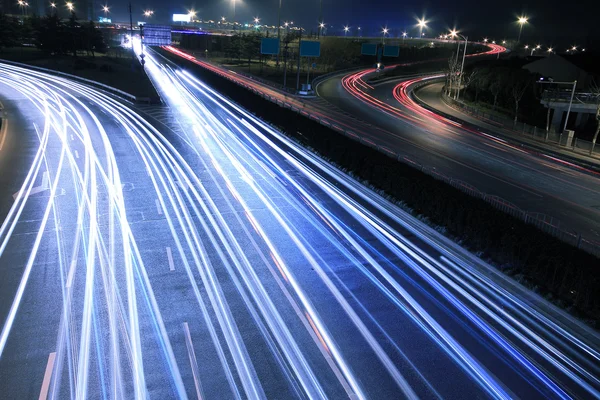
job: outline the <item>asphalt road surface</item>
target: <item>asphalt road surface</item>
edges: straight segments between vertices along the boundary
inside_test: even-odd
[[[6,142],[25,151],[3,170],[2,204],[8,206],[0,230],[0,392],[3,398],[417,398],[591,398],[600,396],[599,335],[504,276],[392,204],[303,149],[189,75],[149,53],[146,66],[166,105],[136,107],[75,82],[0,64],[0,93],[10,117]]]
[[[380,128],[372,131],[372,141],[404,154],[422,165],[435,168],[439,173],[465,182],[481,192],[503,198],[523,210],[550,216],[561,229],[578,232],[591,241],[600,243],[600,180],[597,174],[535,154],[485,134],[485,130],[475,132],[422,108],[408,96],[414,84],[420,83],[420,79],[399,79],[372,85],[366,84],[366,71],[335,76],[320,83],[317,88],[318,94],[336,107],[364,121]]]

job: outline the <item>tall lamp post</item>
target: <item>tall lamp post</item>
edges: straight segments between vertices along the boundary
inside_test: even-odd
[[[543,81],[537,81],[537,83],[542,84],[555,84],[572,85],[571,94],[564,125],[563,129],[563,133],[566,130],[569,117],[571,109],[575,91],[577,83],[577,80],[576,80],[572,82],[565,82]],[[546,134],[546,142],[548,139],[548,134],[549,128],[547,125]]]
[[[523,27],[523,25],[527,23],[528,22],[528,18],[524,16],[522,16],[518,18],[518,22],[520,25],[519,33],[517,43],[520,43],[520,39]]]
[[[427,21],[423,18],[418,20],[419,32],[419,38],[422,38],[423,34],[423,28],[426,27],[427,27]]]
[[[326,25],[322,22],[320,22],[319,27],[319,39],[322,34],[322,30],[325,26]]]
[[[322,0],[320,0],[319,3],[320,7],[319,8],[319,25],[318,38],[320,38],[321,32],[321,30],[324,26],[322,12]]]
[[[388,33],[388,28],[383,28],[382,33],[382,43],[385,43],[385,37]]]
[[[279,0],[278,16],[277,35],[279,43],[279,47],[280,46],[281,40],[281,35],[280,31],[281,23],[281,16],[282,0]],[[276,62],[276,67],[279,67],[279,62],[280,58],[279,53],[278,51]]]
[[[343,31],[344,29],[344,37],[348,36],[347,35],[347,31],[348,32],[350,28],[348,26],[344,26]]]
[[[104,5],[106,6],[103,6],[102,11],[104,12],[105,18],[106,20],[107,18],[107,16],[109,12],[109,8],[108,5]]]
[[[461,66],[461,68],[459,76],[459,80],[456,97],[454,99],[459,100],[462,81],[463,72],[465,59],[466,55],[466,51],[468,46],[468,37],[466,37],[460,34],[456,31],[452,31],[451,33],[452,37],[457,36],[465,40],[465,44]]]

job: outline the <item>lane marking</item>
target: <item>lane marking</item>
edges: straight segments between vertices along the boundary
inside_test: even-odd
[[[156,206],[158,214],[161,215],[163,214],[162,209],[159,203],[158,199],[155,199]]]
[[[78,160],[79,158],[79,154],[77,150],[75,150],[75,156]]]
[[[56,356],[56,352],[49,353],[49,355],[45,372],[43,380],[39,397],[39,400],[46,400],[48,395],[49,387],[51,382],[52,374]]]
[[[77,259],[73,260],[70,266],[67,282],[66,284],[66,288],[70,288],[72,284],[75,268],[75,267],[77,263]]]
[[[2,138],[0,141],[0,150],[2,150],[6,137],[8,133],[7,134],[8,127],[7,129],[8,124],[8,120],[7,119],[3,119],[2,124],[2,129],[0,132],[0,136],[1,134]]]
[[[29,195],[31,195],[39,193],[43,191],[48,190],[50,189],[49,180],[49,175],[48,171],[44,171],[42,178],[42,182],[41,185],[31,188]],[[19,195],[21,191],[17,192],[13,194],[13,199],[16,200]],[[26,193],[26,189],[24,189],[24,196]]]
[[[171,248],[172,247],[166,247],[167,256],[169,265],[170,272],[175,270]]]
[[[202,387],[199,379],[199,375],[196,357],[194,350],[188,323],[184,321],[183,325],[183,329],[185,334],[186,344],[187,349],[190,362],[195,385],[197,398],[201,400],[203,399],[202,394]]]

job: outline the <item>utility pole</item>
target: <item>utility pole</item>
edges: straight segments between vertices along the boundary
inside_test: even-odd
[[[280,47],[281,39],[280,29],[281,23],[281,17],[280,19],[281,14],[282,0],[279,0],[278,17],[278,21],[277,32],[279,45]],[[277,55],[276,63],[277,69],[279,66],[279,58],[280,60],[279,51]],[[284,75],[284,80],[285,82],[285,73]],[[284,82],[284,87],[285,87],[285,83]]]
[[[133,28],[132,9],[131,2],[129,2],[129,7],[128,5],[129,10],[130,22],[130,42],[131,46],[132,64],[132,70],[135,70],[134,61],[135,57],[135,53],[133,45]]]
[[[297,75],[296,92],[298,92],[300,87],[300,74],[301,62],[300,49],[302,37],[302,28],[300,28],[300,32],[298,46],[298,54],[297,71]]]
[[[577,81],[576,79],[573,83],[572,91],[568,108],[564,125],[563,132],[566,131],[568,121],[570,112],[571,111],[572,103],[574,96]]]
[[[465,39],[465,45],[464,49],[463,56],[459,78],[459,84],[458,84],[456,100],[458,100],[460,96],[460,92],[461,88],[462,80],[464,65],[466,55],[466,51],[468,46],[468,37],[464,37]]]
[[[318,35],[318,39],[320,39],[321,31],[321,25],[323,24],[322,9],[322,0],[320,0],[319,20],[319,26]]]

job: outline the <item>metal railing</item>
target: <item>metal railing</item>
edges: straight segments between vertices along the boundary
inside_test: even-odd
[[[553,102],[569,102],[571,98],[571,90],[545,90],[542,94],[542,101]],[[576,103],[597,104],[600,99],[600,94],[596,93],[584,92],[575,92],[574,95],[573,102]]]
[[[445,95],[441,96],[447,105],[460,111],[470,115],[479,120],[499,127],[511,131],[515,134],[544,143],[558,146],[562,150],[570,150],[575,153],[595,157],[600,157],[600,146],[593,147],[591,141],[585,141],[575,137],[568,146],[568,138],[563,132],[557,131],[555,127],[550,127],[547,133],[545,128],[541,128],[518,121],[515,124],[514,119],[506,118],[493,113],[484,111],[480,108],[471,106],[451,98]]]

